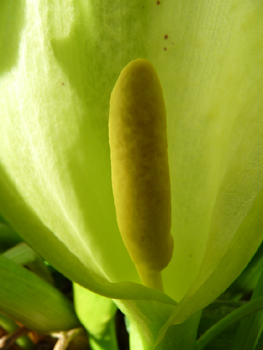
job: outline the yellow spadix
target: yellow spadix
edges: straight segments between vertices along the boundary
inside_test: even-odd
[[[111,94],[110,106],[109,133],[111,155],[112,177],[112,184],[118,224],[123,240],[132,260],[135,264],[138,272],[143,283],[148,286],[162,289],[160,271],[166,267],[171,259],[173,248],[173,239],[170,233],[171,223],[171,205],[170,182],[167,149],[166,114],[162,89],[156,72],[152,64],[144,59],[138,59],[129,63],[122,71]]]

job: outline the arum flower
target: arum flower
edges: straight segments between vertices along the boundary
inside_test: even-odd
[[[1,136],[0,211],[26,241],[54,266],[73,281],[101,295],[115,299],[119,307],[134,320],[135,328],[152,344],[162,337],[169,325],[182,323],[211,302],[223,292],[245,267],[262,241],[263,169],[262,66],[262,5],[248,0],[241,3],[210,1],[135,1],[119,4],[108,1],[101,2],[43,1],[2,1],[0,7],[0,96]],[[164,292],[142,286],[137,271],[123,242],[118,228],[111,184],[111,171],[108,127],[110,94],[121,71],[130,61],[143,57],[153,64],[161,81],[167,113],[168,152],[171,184],[173,253],[171,261],[162,272]]]

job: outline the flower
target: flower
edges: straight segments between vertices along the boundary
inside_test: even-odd
[[[246,0],[240,5],[234,0],[229,2],[207,1],[135,1],[123,3],[101,2],[73,2],[68,0],[61,3],[37,0],[33,2],[18,1],[10,6],[4,0],[0,6],[0,47],[3,54],[0,60],[1,169],[0,178],[0,211],[27,241],[54,266],[72,280],[102,295],[121,300],[125,308],[140,299],[152,303],[163,303],[166,315],[170,315],[169,324],[182,322],[218,297],[238,275],[253,256],[263,237],[262,213],[263,205],[263,159],[262,76],[263,72],[262,5]],[[164,289],[166,294],[140,285],[136,270],[125,248],[118,230],[111,186],[110,157],[108,134],[108,115],[110,94],[120,72],[127,63],[139,57],[147,58],[155,66],[162,84],[167,108],[169,157],[172,194],[172,234],[174,238],[174,251],[172,260],[163,273]]]

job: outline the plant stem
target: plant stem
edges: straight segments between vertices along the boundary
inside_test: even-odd
[[[64,331],[56,333],[52,333],[52,336],[56,338],[58,338],[58,340],[55,345],[53,349],[54,350],[66,350],[68,346],[69,343],[79,334],[83,331],[83,328],[76,328],[68,331]]]
[[[20,332],[21,329],[19,329],[18,325],[12,320],[5,316],[1,314],[0,315],[0,326],[4,329],[10,334],[13,335],[18,333],[15,332]],[[20,335],[20,337],[16,337],[15,340],[15,341],[21,348],[29,350],[33,348],[33,344],[31,340],[26,336],[28,335]]]
[[[130,332],[130,350],[194,350],[201,313],[202,312],[198,312],[182,324],[176,325],[171,325],[168,329],[164,337],[160,343],[156,344],[157,334],[153,332],[152,336],[156,338],[152,340],[151,334],[147,334],[140,325],[136,324],[135,320],[130,319],[129,328]],[[152,321],[154,324],[154,319]]]
[[[103,337],[99,337],[97,338],[89,333],[89,340],[90,346],[92,350],[101,350],[105,349],[118,350],[118,346],[116,337],[115,326],[115,320],[113,317],[108,324],[108,328],[104,331]]]
[[[164,291],[163,288],[162,277],[161,272],[157,271],[151,271],[144,269],[142,269],[137,266],[136,267],[138,272],[141,280],[142,284],[150,288],[152,288],[157,289],[163,292]]]
[[[199,311],[182,324],[171,325],[168,329],[163,339],[157,346],[155,350],[194,350],[196,341],[198,328],[201,316],[202,311]]]

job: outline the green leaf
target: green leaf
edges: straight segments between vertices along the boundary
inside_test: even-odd
[[[53,279],[51,274],[40,255],[38,254],[24,242],[21,243],[16,245],[4,252],[2,255],[3,256],[11,260],[17,264],[23,266],[25,266],[42,278],[51,284],[53,284]]]
[[[254,350],[262,333],[263,329],[263,311],[256,314],[252,315],[248,318],[242,321],[240,325],[233,343],[232,350],[237,350],[241,348],[245,350]],[[263,272],[262,272],[257,285],[251,297],[251,301],[254,300],[263,295]]]
[[[22,240],[7,224],[0,222],[0,253],[1,253],[10,248],[18,243],[22,241]]]
[[[249,293],[253,291],[257,285],[257,284],[262,273],[263,267],[263,244],[261,244],[261,245],[254,256],[240,276],[233,282],[229,288],[228,287],[227,293],[229,293],[233,296],[237,296],[239,294]]]
[[[196,350],[200,350],[204,349],[207,344],[214,338],[221,334],[224,330],[232,325],[246,317],[263,309],[263,296],[247,303],[226,316],[214,325],[197,340],[196,345]]]
[[[208,306],[202,311],[202,315],[198,331],[198,338],[203,335],[206,331],[223,318],[227,315],[246,303],[245,301],[239,301],[219,298]],[[237,322],[237,323],[226,329],[219,336],[215,338],[207,345],[206,344],[205,350],[213,350],[230,349],[237,330],[240,323],[241,322]]]
[[[7,316],[23,324],[30,329],[43,333],[49,333],[55,331],[66,330],[77,327],[80,325],[78,320],[74,312],[73,305],[57,290],[49,284],[45,282],[31,272],[14,263],[0,254],[0,279],[1,283],[0,296],[0,311]]]

